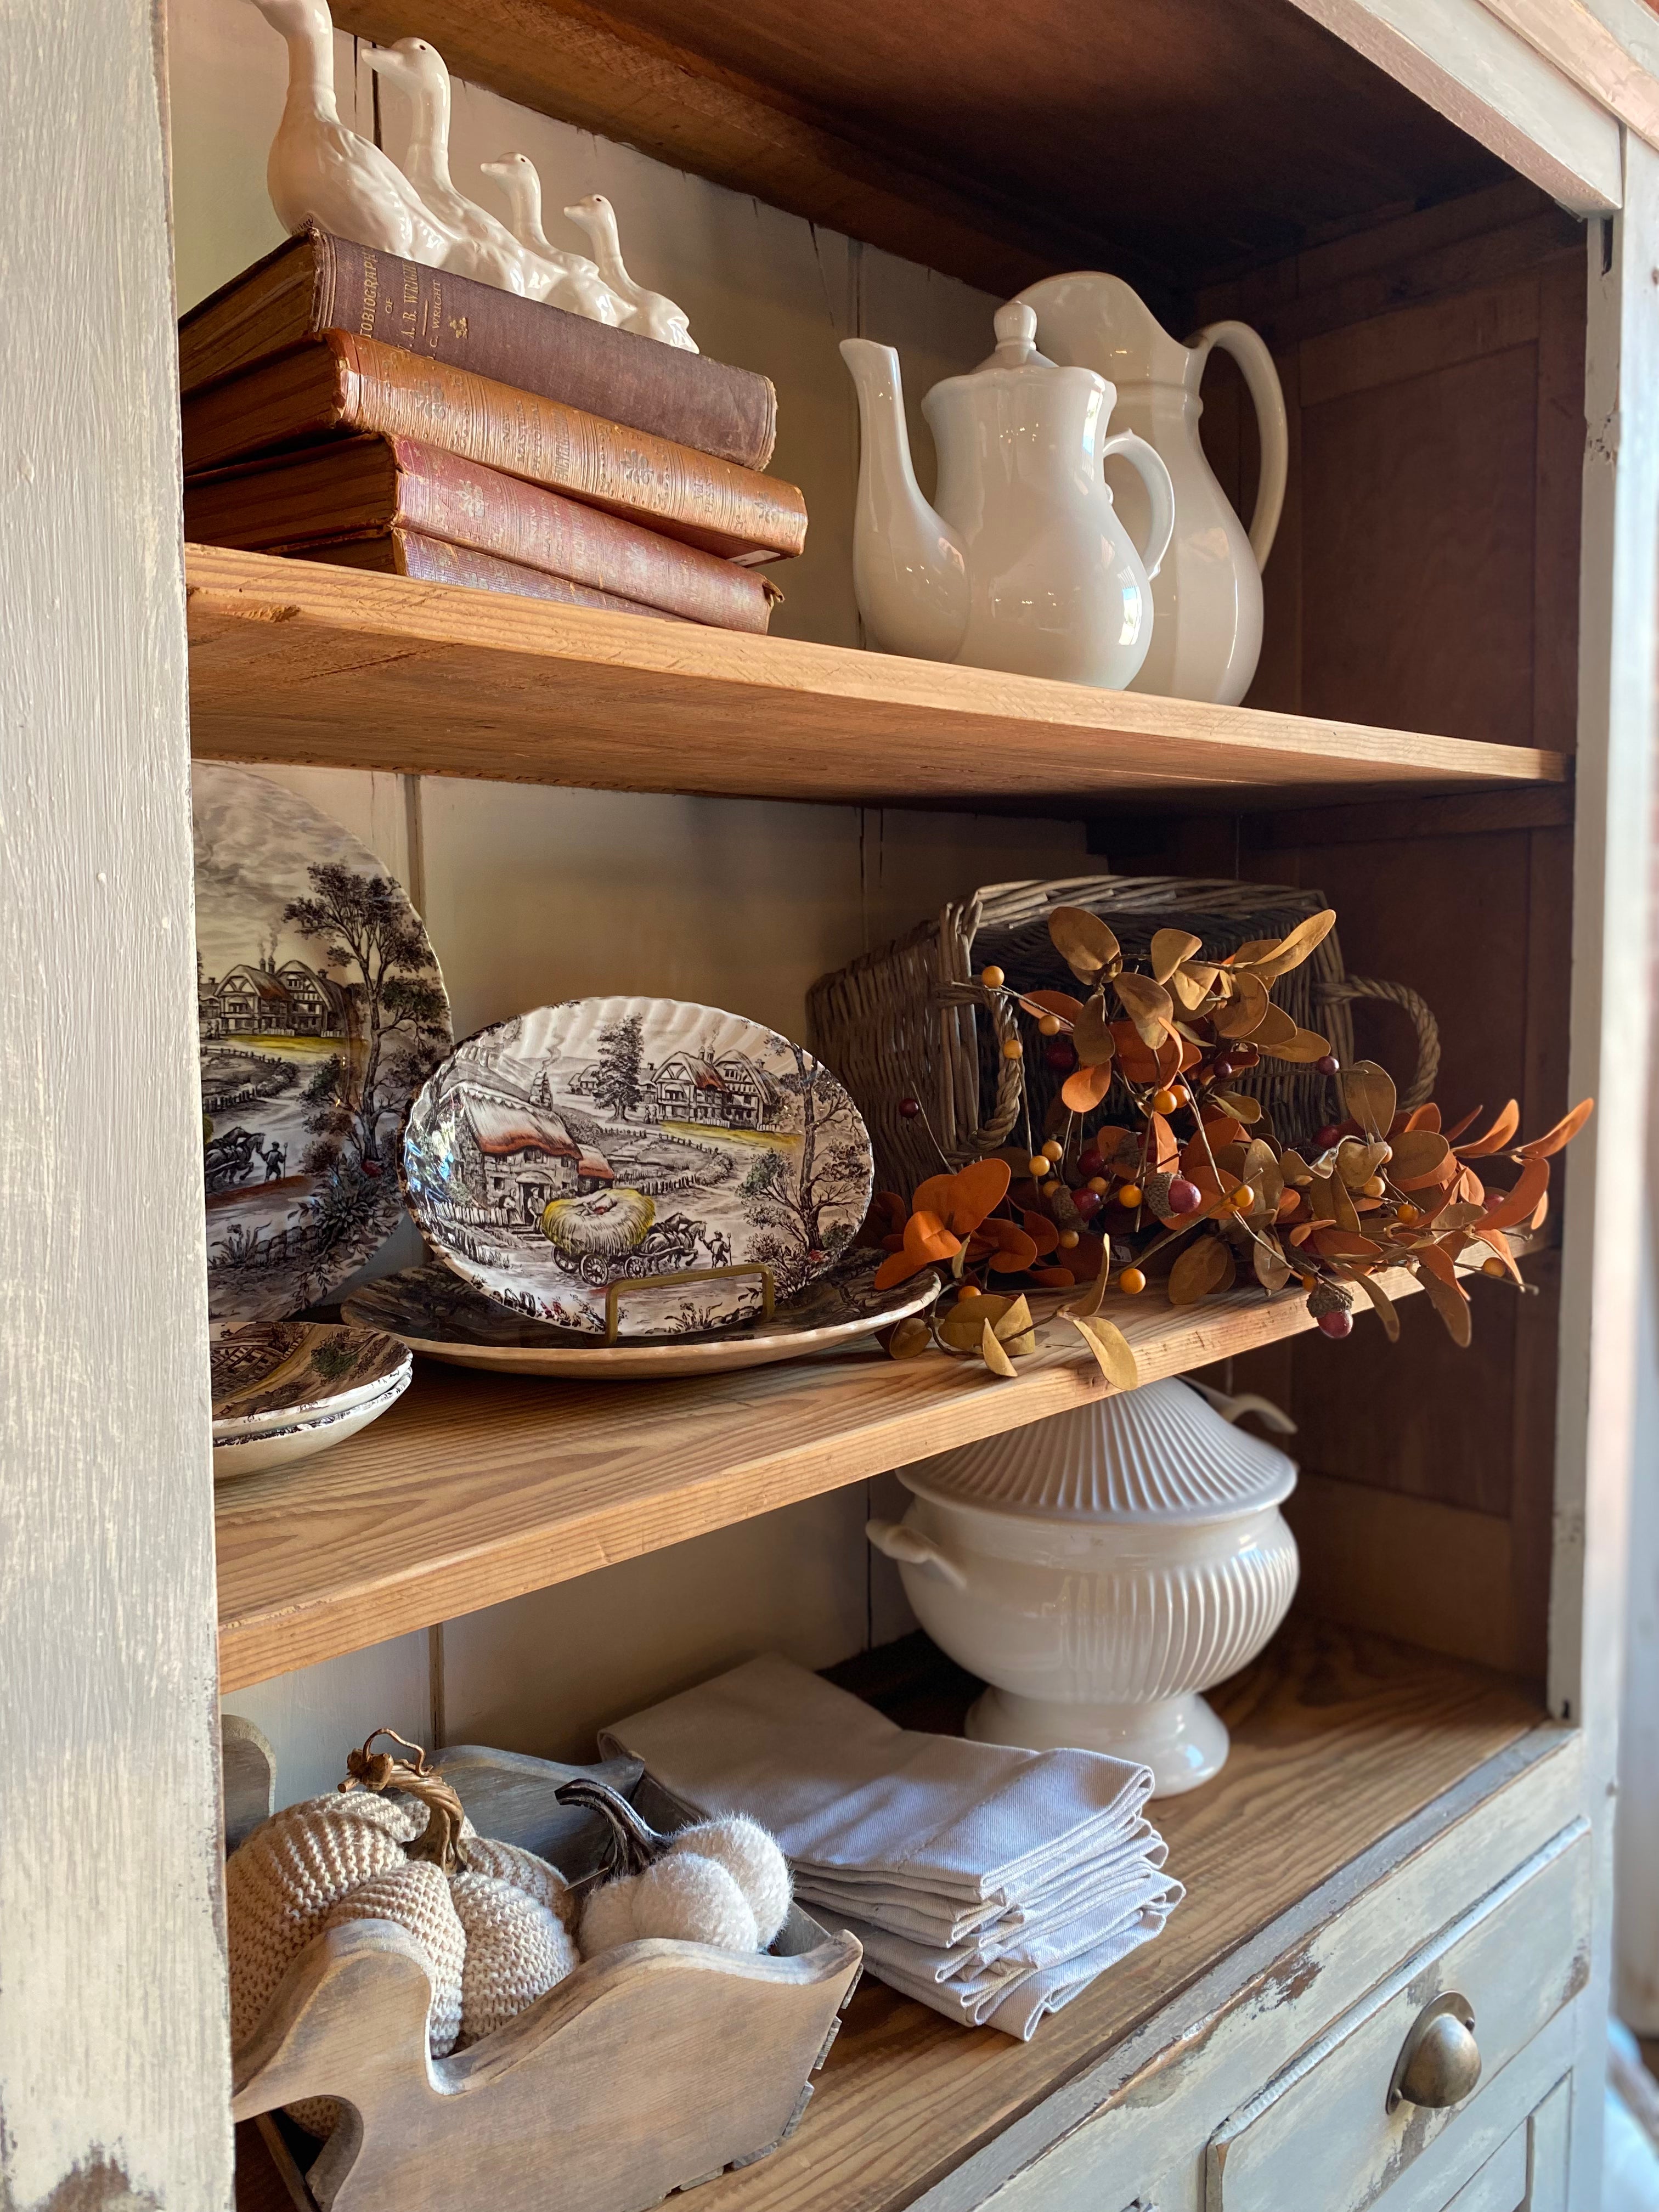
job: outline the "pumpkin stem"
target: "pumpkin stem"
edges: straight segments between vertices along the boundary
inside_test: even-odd
[[[611,1829],[610,1869],[613,1875],[636,1875],[654,1863],[668,1847],[669,1838],[659,1835],[648,1826],[629,1802],[608,1785],[589,1778],[577,1778],[559,1786],[555,1794],[559,1802],[584,1808],[602,1815]]]
[[[409,1795],[427,1806],[428,1817],[424,1831],[404,1848],[410,1860],[434,1862],[447,1875],[467,1864],[462,1837],[464,1810],[457,1792],[427,1762],[425,1751],[387,1727],[374,1730],[360,1750],[352,1750],[347,1756],[348,1776],[337,1787],[343,1794],[361,1786],[378,1795],[393,1791]],[[414,1755],[412,1763],[398,1760],[389,1753],[370,1749],[379,1736],[386,1736]]]

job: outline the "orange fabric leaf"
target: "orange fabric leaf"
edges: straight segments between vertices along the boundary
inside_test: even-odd
[[[1060,1231],[1056,1224],[1047,1214],[1033,1210],[1024,1210],[1022,1215],[1024,1231],[1031,1239],[1039,1256],[1046,1255],[1058,1249]]]
[[[1459,1147],[1461,1156],[1466,1158],[1484,1157],[1504,1149],[1514,1137],[1520,1119],[1518,1102],[1510,1098],[1487,1130],[1480,1139]]]
[[[1012,1174],[1006,1160],[982,1158],[953,1174],[936,1176],[925,1181],[915,1191],[913,1203],[915,1212],[937,1213],[943,1226],[959,1236],[970,1234],[1006,1195]]]
[[[1063,992],[1044,989],[1020,995],[1018,1003],[1022,1009],[1034,1014],[1052,1013],[1074,1023],[1082,1012],[1082,1002]]]
[[[1528,1159],[1515,1186],[1509,1192],[1498,1194],[1492,1199],[1480,1221],[1474,1225],[1477,1237],[1487,1227],[1503,1229],[1520,1224],[1530,1216],[1547,1188],[1550,1171],[1547,1157]]]
[[[1033,1281],[1045,1287],[1061,1289],[1073,1287],[1077,1279],[1067,1267],[1054,1265],[1031,1270]]]
[[[1065,1105],[1076,1114],[1086,1114],[1095,1110],[1103,1101],[1111,1085],[1115,1064],[1109,1061],[1092,1067],[1079,1067],[1068,1076],[1061,1089],[1060,1097]]]
[[[1425,1130],[1441,1133],[1441,1114],[1437,1105],[1431,1102],[1413,1110],[1405,1119],[1403,1126],[1406,1131]]]
[[[1521,1158],[1525,1161],[1552,1157],[1573,1139],[1587,1121],[1594,1108],[1594,1099],[1587,1098],[1576,1106],[1549,1131],[1520,1147]]]
[[[1449,1143],[1453,1142],[1476,1121],[1483,1109],[1480,1105],[1465,1115],[1449,1130],[1441,1131]]]

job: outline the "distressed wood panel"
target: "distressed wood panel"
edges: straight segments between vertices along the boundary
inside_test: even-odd
[[[0,2198],[9,2207],[130,2206],[206,2212],[230,2199],[227,2002],[216,1921],[220,1875],[205,1283],[191,935],[191,873],[173,348],[162,112],[146,0],[18,0],[6,9],[0,100],[8,183],[0,215],[0,279],[27,311],[7,331],[0,665],[5,867],[0,904],[0,1267],[8,1313],[0,1337],[0,1668],[7,1707],[0,1736]]]

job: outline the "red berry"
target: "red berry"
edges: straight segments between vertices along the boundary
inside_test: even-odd
[[[1079,1171],[1085,1180],[1103,1174],[1106,1164],[1103,1156],[1098,1149],[1091,1146],[1081,1154],[1077,1164]]]
[[[1164,1200],[1170,1212],[1176,1216],[1184,1216],[1198,1211],[1204,1202],[1202,1191],[1195,1183],[1185,1177],[1177,1177],[1170,1183]]]
[[[1261,1057],[1260,1048],[1248,1042],[1234,1044],[1228,1055],[1231,1069],[1235,1073],[1255,1066],[1259,1064]]]
[[[1328,1151],[1340,1141],[1341,1131],[1337,1125],[1326,1125],[1318,1131],[1316,1139],[1316,1147],[1319,1152]]]
[[[1211,1073],[1215,1077],[1224,1079],[1234,1073],[1234,1064],[1229,1054],[1223,1052],[1217,1054],[1211,1064]]]
[[[1073,1194],[1073,1203],[1079,1217],[1085,1220],[1091,1219],[1100,1210],[1103,1201],[1101,1194],[1085,1188]]]
[[[1340,1060],[1334,1054],[1328,1054],[1318,1060],[1315,1064],[1316,1071],[1328,1076],[1333,1076],[1340,1072]]]
[[[1043,1054],[1045,1065],[1052,1071],[1063,1074],[1070,1073],[1078,1065],[1075,1048],[1068,1038],[1058,1037],[1045,1046]]]
[[[898,1111],[901,1117],[908,1121],[915,1119],[921,1115],[920,1101],[914,1097],[906,1096],[899,1102]]]
[[[1353,1325],[1352,1314],[1345,1310],[1335,1310],[1320,1316],[1316,1324],[1320,1331],[1328,1338],[1337,1340],[1346,1338],[1351,1332]]]

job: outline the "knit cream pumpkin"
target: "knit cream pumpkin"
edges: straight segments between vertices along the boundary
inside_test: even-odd
[[[659,1936],[700,1942],[724,1950],[747,1954],[767,1949],[782,1929],[792,1900],[788,1864],[775,1840],[753,1820],[739,1814],[694,1825],[665,1837],[653,1831],[628,1801],[602,1784],[585,1778],[560,1788],[561,1801],[584,1805],[602,1814],[612,1828],[611,1879],[588,1893],[580,1919],[580,1944],[587,1960],[634,1941]]]
[[[233,2045],[239,2049],[254,2031],[292,1964],[318,1935],[356,1920],[388,1921],[405,1929],[422,1951],[434,1987],[428,2038],[434,2058],[470,2045],[518,2016],[574,1968],[574,1900],[558,1869],[519,1846],[476,1836],[455,1796],[417,1749],[410,1764],[372,1750],[375,1737],[348,1759],[348,1778],[336,1795],[289,1807],[255,1830],[228,1862],[226,1881]],[[331,2125],[335,2108],[317,2099],[298,2117],[313,2128]]]

